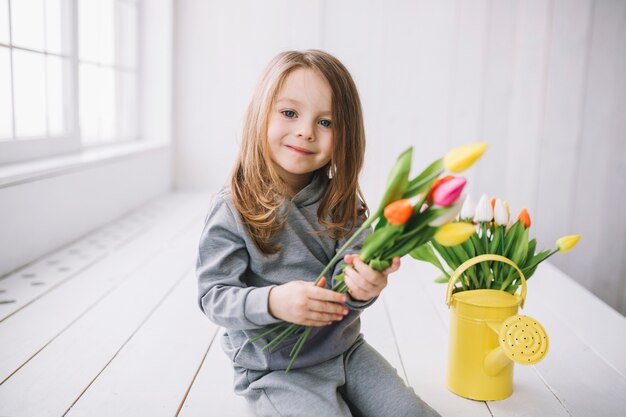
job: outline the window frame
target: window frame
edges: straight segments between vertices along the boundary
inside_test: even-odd
[[[125,143],[135,143],[141,140],[141,136],[139,119],[141,114],[140,104],[141,100],[141,61],[139,32],[141,32],[142,14],[141,0],[136,0],[132,2],[137,9],[137,46],[136,53],[137,65],[135,69],[136,77],[136,111],[137,127],[134,137],[89,143],[84,142],[80,131],[79,75],[79,44],[78,0],[67,0],[67,17],[69,24],[68,34],[69,38],[67,55],[48,52],[13,45],[11,25],[11,2],[17,0],[7,0],[9,17],[9,45],[1,44],[3,48],[19,50],[39,53],[43,55],[62,56],[68,58],[68,80],[66,109],[66,133],[59,135],[24,137],[15,138],[15,106],[13,70],[13,53],[10,54],[11,70],[11,81],[13,120],[12,127],[14,136],[10,139],[0,141],[0,166],[10,165],[63,155],[76,154],[86,150],[105,148],[111,146],[118,146]],[[119,21],[115,20],[116,30]],[[119,2],[124,0],[113,0]]]

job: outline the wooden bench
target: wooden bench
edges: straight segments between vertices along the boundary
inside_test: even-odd
[[[0,279],[0,416],[23,417],[66,416],[152,416],[254,416],[253,411],[232,390],[233,376],[231,367],[218,342],[222,331],[202,315],[197,305],[194,269],[197,244],[208,202],[208,196],[191,193],[172,193]],[[448,312],[444,302],[444,287],[432,282],[437,273],[429,266],[405,258],[402,269],[394,275],[380,300],[363,314],[363,331],[368,341],[382,353],[422,398],[445,416],[620,416],[626,412],[626,360],[621,352],[626,344],[626,319],[549,264],[543,265],[529,282],[527,306],[523,313],[538,318],[545,326],[552,342],[547,359],[535,366],[516,366],[514,394],[506,400],[491,402],[472,401],[454,395],[445,388]]]

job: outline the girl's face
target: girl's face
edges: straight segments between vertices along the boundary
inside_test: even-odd
[[[327,164],[331,159],[333,146],[332,121],[332,94],[329,84],[323,77],[313,70],[305,68],[299,68],[290,73],[286,78],[271,109],[270,113],[267,133],[270,156],[281,178],[286,182],[290,190],[294,194],[307,185],[313,172]]]

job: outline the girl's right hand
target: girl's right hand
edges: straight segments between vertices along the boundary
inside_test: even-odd
[[[274,287],[270,291],[268,305],[269,311],[272,316],[285,321],[306,326],[325,326],[342,319],[348,312],[348,308],[342,305],[347,300],[346,295],[324,288],[326,281],[325,277],[320,280],[317,286],[313,286],[311,282],[303,281],[294,281]]]

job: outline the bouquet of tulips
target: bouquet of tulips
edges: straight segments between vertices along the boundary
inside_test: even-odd
[[[486,144],[472,144],[453,149],[444,157],[434,162],[413,179],[409,179],[412,156],[412,148],[407,149],[399,157],[389,176],[386,190],[378,208],[359,228],[338,251],[322,271],[313,284],[321,286],[325,284],[324,276],[341,258],[346,250],[360,234],[375,224],[375,231],[364,240],[359,257],[374,270],[381,271],[388,267],[394,257],[401,257],[434,238],[442,246],[459,244],[474,233],[474,227],[465,223],[448,223],[454,220],[461,208],[459,198],[466,183],[464,178],[449,176],[439,178],[444,171],[461,172],[469,167],[482,155],[486,148]],[[273,333],[277,334],[262,350],[274,349],[293,334],[301,334],[290,353],[291,360],[286,370],[289,371],[313,328],[291,323],[283,322],[272,327],[251,340],[255,342]],[[332,289],[337,292],[343,293],[347,292],[343,271],[336,276],[336,283]]]
[[[555,249],[537,251],[537,239],[529,240],[530,218],[528,211],[523,207],[514,223],[511,218],[508,203],[500,198],[489,199],[483,194],[476,206],[468,195],[461,209],[458,222],[475,226],[477,232],[466,241],[459,244],[445,246],[436,241],[432,241],[411,251],[411,257],[420,260],[430,262],[443,272],[442,276],[435,281],[447,283],[451,273],[444,267],[435,253],[439,254],[447,266],[453,270],[457,269],[464,262],[476,256],[487,254],[495,254],[503,256],[511,260],[520,268],[526,279],[532,276],[540,263],[556,253],[569,251],[580,239],[580,235],[568,235],[557,240]],[[521,284],[519,273],[511,266],[497,262],[486,262],[470,267],[459,280],[460,286],[455,287],[454,291],[481,289],[493,289],[505,291],[513,294]]]

